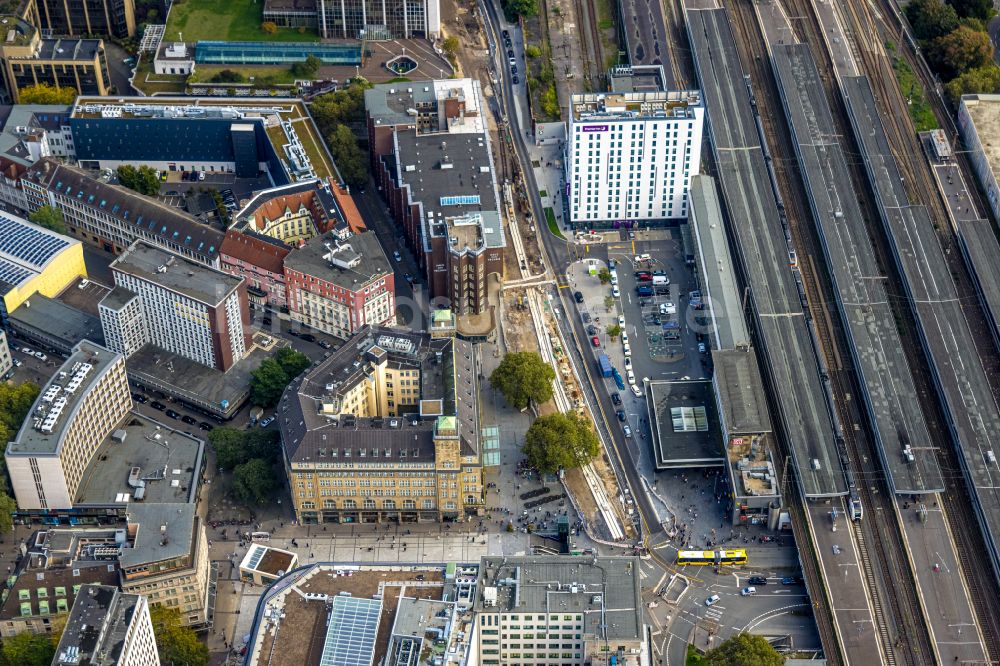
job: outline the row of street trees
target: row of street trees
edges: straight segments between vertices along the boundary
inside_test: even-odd
[[[523,451],[530,464],[544,473],[553,473],[561,469],[573,469],[587,464],[600,453],[600,443],[589,422],[575,413],[557,413],[538,417],[527,430]],[[491,386],[500,392],[511,406],[523,410],[533,404],[537,406],[550,400],[553,394],[552,382],[555,378],[555,369],[543,361],[536,352],[515,352],[507,354],[489,378]]]
[[[364,119],[364,92],[372,85],[363,78],[356,78],[346,88],[316,97],[310,104],[310,112],[324,137],[342,178],[349,186],[360,188],[366,184],[368,175],[368,165],[366,155],[359,146],[352,126],[360,126]]]

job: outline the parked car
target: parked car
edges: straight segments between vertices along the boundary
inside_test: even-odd
[[[620,409],[616,411],[616,415],[619,421],[624,422],[626,419],[626,414],[624,410]]]
[[[155,409],[159,411],[163,411],[165,409],[165,405],[157,401],[153,401],[150,405],[153,409]]]
[[[595,335],[591,339],[592,344],[594,348],[599,348],[601,345],[599,337]]]
[[[213,425],[207,422],[203,421],[198,424],[200,429],[204,431],[210,431],[214,429]]]
[[[197,420],[189,415],[182,415],[181,420],[185,423],[193,425],[197,423]]]
[[[762,576],[750,576],[747,582],[752,585],[766,586],[768,580]]]
[[[35,356],[40,360],[44,362],[48,360],[48,359],[47,355],[39,351],[35,352]]]
[[[800,580],[796,577],[784,577],[781,581],[782,585],[796,585]]]
[[[179,413],[171,409],[167,409],[165,413],[167,417],[171,418],[172,419],[177,419],[181,416],[180,415]]]
[[[141,404],[148,402],[148,398],[144,395],[140,393],[132,393],[133,400]]]
[[[266,427],[275,421],[275,417],[273,415],[265,418],[260,421],[258,425],[261,427]]]
[[[589,312],[586,312],[582,313],[582,319],[584,323],[590,323],[591,321],[591,316]]]
[[[698,345],[698,351],[703,354],[707,353],[707,347],[705,343],[703,342],[699,342]]]
[[[19,367],[22,365],[22,361],[19,360],[15,358],[12,358],[12,362],[15,367]]]
[[[626,321],[624,315],[619,315],[618,320],[618,325],[623,328],[625,327],[626,323]]]
[[[632,437],[632,433],[631,429],[629,425],[623,425],[623,429],[624,435],[627,439]]]
[[[620,291],[618,286],[613,286],[612,289],[612,295],[615,299],[620,297]]]
[[[400,262],[401,260],[401,255],[399,251],[394,251],[393,253],[393,257],[396,262]]]
[[[301,339],[307,342],[316,342],[316,339],[314,335],[309,333],[303,333],[299,335]]]
[[[512,79],[512,83],[515,85],[519,84],[519,77],[515,75]]]
[[[587,333],[592,336],[596,334],[598,329],[595,325],[592,324],[587,327]]]
[[[317,343],[319,346],[325,349],[329,349],[333,346],[330,343],[324,340],[319,340]]]
[[[643,392],[641,388],[636,384],[631,386],[631,389],[634,395],[639,398],[643,397]]]
[[[583,292],[577,291],[574,294],[574,298],[577,303],[583,303],[584,301],[584,297],[582,293]]]
[[[615,392],[611,394],[611,398],[614,405],[620,405],[622,402],[620,394],[616,392]]]
[[[713,594],[705,600],[704,604],[709,607],[712,606],[720,601],[720,596],[716,594]]]

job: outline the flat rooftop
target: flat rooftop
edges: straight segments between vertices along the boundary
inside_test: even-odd
[[[130,413],[103,443],[94,455],[83,476],[74,501],[75,507],[118,507],[141,502],[162,503],[187,503],[194,499],[203,458],[204,442],[177,430],[173,430],[137,413]]]
[[[138,525],[132,547],[123,549],[119,559],[120,566],[125,570],[151,563],[165,561],[189,556],[195,539],[196,511],[194,503],[173,504],[151,503],[132,503],[128,508],[127,519],[130,526]]]
[[[270,547],[255,543],[250,546],[239,568],[263,573],[272,576],[279,576],[289,572],[297,560],[297,554],[284,550]]]
[[[114,586],[88,584],[82,587],[77,595],[56,652],[56,664],[86,664],[92,666],[100,666],[117,663],[121,656],[133,616],[140,600],[140,595],[122,593]]]
[[[99,52],[103,50],[102,40],[96,39],[85,39],[66,37],[50,38],[41,40],[33,58],[39,60],[86,62],[93,61]]]
[[[406,125],[415,124],[416,118],[412,110],[419,109],[423,112],[430,110],[436,115],[439,109],[438,102],[445,99],[461,100],[465,106],[463,122],[446,123],[444,119],[439,117],[438,124],[425,130],[454,134],[466,132],[473,133],[485,133],[484,112],[479,82],[469,78],[378,84],[366,91],[364,100],[366,111],[376,125]]]
[[[610,75],[610,84],[613,93],[654,92],[666,91],[668,87],[666,75],[662,65],[638,65],[636,66],[623,66],[612,69]]]
[[[625,121],[636,121],[671,118],[680,119],[689,119],[695,117],[694,109],[702,107],[701,93],[696,90],[682,91],[614,92],[608,93],[586,93],[572,95],[570,104],[573,122],[597,123],[602,120]]]
[[[641,640],[643,628],[643,603],[640,590],[639,557],[604,557],[526,556],[510,557],[496,556],[482,558],[474,608],[476,612],[523,613],[583,613],[585,634],[613,640]],[[485,600],[489,589],[495,590],[496,598],[495,606]]]
[[[218,306],[242,283],[243,279],[186,258],[142,240],[137,240],[116,259],[110,266],[112,270],[132,275],[142,280],[147,281],[211,306]]]
[[[122,356],[86,340],[78,344],[74,352],[60,367],[54,376],[46,383],[19,431],[16,439],[7,445],[7,455],[58,455],[67,428],[84,399],[103,376]]]
[[[422,204],[425,223],[432,227],[448,218],[477,213],[491,212],[496,215],[498,207],[493,161],[486,135],[481,133],[453,136],[446,134],[417,134],[413,129],[396,132],[397,152],[382,159],[393,160],[398,167],[396,174],[398,182],[409,186],[411,201]],[[495,232],[502,239],[502,228]]]
[[[86,340],[101,344],[105,343],[102,326],[99,318],[41,294],[37,293],[8,316],[16,326],[29,331],[36,331],[48,337],[53,337],[63,342],[69,348],[80,342]]]
[[[689,224],[693,231],[698,244],[702,300],[711,317],[715,339],[714,349],[731,349],[748,347],[751,343],[750,333],[745,321],[741,291],[737,283],[735,269],[729,247],[729,242],[714,177],[697,175],[692,177],[689,192]]]
[[[721,408],[721,422],[728,436],[750,435],[771,432],[772,428],[766,397],[756,355],[753,348],[743,350],[712,350],[712,356],[714,371],[713,379]]]
[[[962,104],[966,109],[977,133],[980,138],[980,145],[994,177],[1000,181],[1000,143],[989,139],[1000,135],[1000,95],[994,94],[978,94],[976,95],[963,95],[961,100]]]
[[[788,251],[754,119],[735,41],[726,9],[699,9],[689,3],[684,14],[705,106],[708,110],[711,141],[727,211],[738,249],[736,258],[752,296],[752,304],[759,334],[757,342],[765,362],[762,368],[778,405],[778,414],[806,497],[827,497],[847,494],[847,485],[812,342],[788,258]]]
[[[720,466],[725,464],[726,458],[723,446],[721,428],[716,408],[712,382],[695,380],[681,381],[648,381],[646,395],[647,406],[651,415],[652,431],[651,445],[657,469],[691,467]]]
[[[368,600],[381,593],[381,607],[378,614],[373,657],[370,663],[379,664],[386,656],[397,611],[397,603],[401,597],[440,600],[445,592],[444,568],[430,565],[392,566],[339,565],[334,563],[322,563],[302,572],[294,584],[282,585],[281,581],[269,589],[260,607],[267,613],[269,608],[281,609],[281,619],[262,621],[258,615],[257,634],[250,640],[251,650],[246,663],[251,666],[320,666],[326,643],[329,611],[323,597],[316,600],[306,599],[305,594],[336,596],[346,594],[357,601]]]
[[[837,303],[845,324],[862,385],[863,395],[877,431],[877,443],[894,491],[900,494],[943,492],[944,481],[934,448],[924,445],[931,439],[897,325],[884,286],[884,281],[858,200],[817,67],[807,44],[772,45],[772,55],[798,153],[805,185],[837,296]]]
[[[230,407],[240,404],[249,396],[249,384],[252,374],[270,354],[256,346],[226,372],[206,366],[182,356],[174,354],[152,344],[147,344],[129,358],[126,365],[130,380],[163,389],[172,395],[196,405],[210,405],[218,408],[222,401],[228,401]]]
[[[317,236],[298,248],[292,250],[284,259],[284,266],[289,269],[322,279],[351,291],[359,291],[372,282],[392,274],[393,270],[374,232],[370,231],[350,236],[345,240],[340,240],[329,234]]]

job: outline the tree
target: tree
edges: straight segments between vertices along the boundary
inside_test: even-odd
[[[506,0],[503,4],[504,13],[508,21],[514,21],[519,17],[531,17],[538,14],[538,5],[537,0]]]
[[[321,59],[310,53],[304,61],[294,63],[290,68],[293,75],[300,78],[307,79],[312,79],[316,75],[323,63]]]
[[[946,90],[953,103],[957,105],[962,95],[988,93],[1000,93],[1000,67],[992,63],[964,72],[955,78],[946,85]]]
[[[364,92],[373,86],[364,79],[355,78],[347,87],[334,92],[318,96],[309,104],[309,110],[322,133],[326,134],[334,130],[336,125],[344,123],[357,123],[362,121],[364,117]]]
[[[525,409],[531,401],[538,405],[551,399],[553,392],[552,382],[555,378],[555,371],[551,365],[546,364],[538,354],[533,352],[515,352],[506,354],[499,365],[491,374],[489,380],[491,387],[501,392],[508,404],[518,409]]]
[[[283,347],[276,352],[274,357],[277,362],[282,368],[290,380],[293,379],[303,372],[312,363],[307,356],[289,347]]]
[[[193,629],[182,626],[180,611],[175,608],[170,608],[160,605],[150,606],[150,614],[161,664],[175,664],[187,666],[207,666],[209,659],[208,647],[201,642]]]
[[[17,508],[16,501],[5,492],[0,491],[0,534],[5,534],[13,531],[13,514]]]
[[[598,277],[601,283],[607,285],[611,280],[611,276],[610,271],[606,269],[603,269],[598,273]]]
[[[993,8],[993,0],[950,0],[950,2],[960,17],[967,17],[976,18],[987,22],[996,13]]]
[[[533,58],[537,58],[541,56],[541,50],[538,46],[534,45],[528,45],[525,49],[525,53],[528,57]]]
[[[278,27],[275,22],[266,21],[261,23],[260,27],[262,31],[269,35],[275,35],[278,31]]]
[[[218,72],[208,79],[209,82],[227,83],[242,83],[246,81],[246,77],[242,73],[229,69],[223,69]]]
[[[4,638],[2,648],[0,652],[0,666],[49,666],[55,656],[56,646],[59,638],[55,636],[55,643],[51,634],[36,634],[26,631],[11,637]]]
[[[607,334],[612,340],[616,338],[622,334],[622,329],[620,325],[615,323],[608,326],[606,330]]]
[[[587,464],[600,453],[600,445],[596,435],[586,421],[575,413],[557,413],[537,418],[525,434],[525,443],[522,449],[530,464],[544,473],[552,473],[562,469],[572,469]]]
[[[40,391],[38,386],[30,382],[13,385],[0,384],[0,441],[6,442],[12,440],[24,421]]]
[[[942,0],[912,0],[906,7],[905,14],[916,36],[920,40],[928,42],[945,35],[957,28],[959,24],[958,16],[953,7]]]
[[[442,43],[442,48],[446,55],[450,57],[456,57],[460,45],[460,41],[456,36],[452,35],[445,38]]]
[[[277,485],[272,465],[263,459],[255,458],[236,467],[234,472],[233,491],[242,502],[262,504],[267,501],[270,495]]]
[[[27,86],[19,90],[18,101],[22,104],[43,104],[66,105],[72,104],[78,95],[78,91],[72,87],[58,87],[43,83],[37,85]]]
[[[724,641],[717,647],[706,653],[704,663],[708,666],[782,666],[783,658],[770,644],[764,637],[745,633],[741,633]]]
[[[327,141],[336,166],[343,179],[349,186],[358,187],[363,187],[367,181],[368,172],[367,163],[364,154],[358,146],[356,138],[350,128],[345,125],[338,125],[333,132],[327,135]]]
[[[272,464],[278,460],[280,451],[280,432],[274,429],[256,428],[246,432],[244,440],[244,448],[248,459],[261,459]]]
[[[118,181],[123,186],[148,196],[154,196],[159,193],[161,182],[157,170],[147,165],[142,165],[138,167],[128,164],[118,166],[117,171]]]
[[[981,67],[991,62],[992,50],[989,34],[975,31],[967,26],[960,26],[948,34],[935,40],[928,51],[928,57],[932,65],[945,79],[949,80],[968,70]]]
[[[66,234],[67,230],[62,211],[49,205],[45,205],[30,214],[28,219],[34,223],[60,234]]]
[[[238,429],[230,427],[218,427],[210,431],[208,438],[216,454],[217,465],[223,469],[228,471],[245,462],[249,459],[246,449],[244,432]]]
[[[251,373],[250,399],[253,404],[263,407],[270,407],[276,404],[290,381],[288,375],[276,360],[270,358],[264,360],[258,368]]]
[[[604,300],[604,304],[608,312],[610,312],[614,305],[614,298],[611,296],[606,296]]]

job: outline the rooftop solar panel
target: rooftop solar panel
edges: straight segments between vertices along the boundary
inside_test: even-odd
[[[335,596],[333,602],[328,628],[320,661],[320,666],[371,666],[374,655],[374,649],[381,607],[381,599],[358,598],[346,596]]]
[[[13,219],[4,215],[0,215],[0,253],[29,265],[37,270],[41,270],[48,261],[56,254],[69,245],[69,240],[59,236],[47,233],[40,229],[21,221]]]

